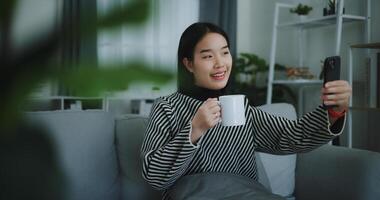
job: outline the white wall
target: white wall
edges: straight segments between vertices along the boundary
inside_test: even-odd
[[[238,3],[237,48],[238,53],[245,52],[249,52],[254,53],[263,58],[269,63],[270,50],[274,13],[275,2],[291,3],[296,1],[286,0],[239,0]],[[277,60],[280,63],[289,65],[297,62],[297,51],[295,43],[296,41],[296,35],[291,32],[284,32],[284,34],[279,35],[278,43]],[[286,37],[286,40],[282,39]]]

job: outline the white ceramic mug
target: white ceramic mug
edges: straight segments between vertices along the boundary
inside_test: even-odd
[[[221,122],[223,126],[235,126],[244,125],[246,121],[245,115],[244,100],[245,95],[224,95],[226,96],[221,96],[220,95],[219,100],[221,107],[221,118],[222,118]]]

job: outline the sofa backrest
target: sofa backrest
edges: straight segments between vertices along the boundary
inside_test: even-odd
[[[155,190],[149,185],[146,182],[142,177],[141,168],[142,170],[142,163],[140,159],[140,151],[142,142],[143,142],[145,130],[148,122],[148,118],[142,115],[128,114],[128,115],[117,117],[115,122],[116,146],[120,167],[120,171],[122,183],[122,193],[123,199],[145,200],[146,199],[153,200],[158,199],[156,200],[162,199],[161,192]]]
[[[25,115],[29,122],[44,126],[55,144],[56,150],[60,166],[62,166],[63,171],[66,181],[65,199],[70,200],[81,200],[85,199],[98,200],[111,200],[120,198],[120,186],[118,178],[118,170],[116,154],[114,146],[114,118],[111,114],[101,111],[47,111],[43,112],[28,112]]]
[[[142,164],[140,158],[140,148],[143,140],[146,127],[148,122],[148,118],[140,115],[126,115],[117,118],[115,131],[116,137],[116,145],[121,171],[124,197],[132,197],[129,199],[160,199],[158,192],[152,189],[143,179],[141,175]],[[289,197],[293,194],[294,188],[294,172],[296,159],[296,155],[288,155],[284,156],[272,155],[260,152],[256,153],[258,165],[259,181],[272,192],[280,195]],[[291,119],[296,119],[296,113],[293,105],[281,103],[261,106],[259,108],[265,111],[273,114]],[[153,194],[147,198],[148,194]]]

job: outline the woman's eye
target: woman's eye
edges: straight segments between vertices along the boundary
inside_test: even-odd
[[[222,54],[227,55],[231,52],[227,51]]]
[[[212,58],[212,55],[206,55],[201,58],[207,59],[208,58]]]

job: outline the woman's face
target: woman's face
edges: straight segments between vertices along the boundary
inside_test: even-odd
[[[224,88],[226,85],[230,75],[232,64],[232,58],[228,46],[226,39],[220,34],[216,33],[207,33],[197,44],[195,47],[193,59],[192,61],[186,58],[185,57],[183,61],[187,69],[194,75],[195,85],[206,88],[216,90]]]

